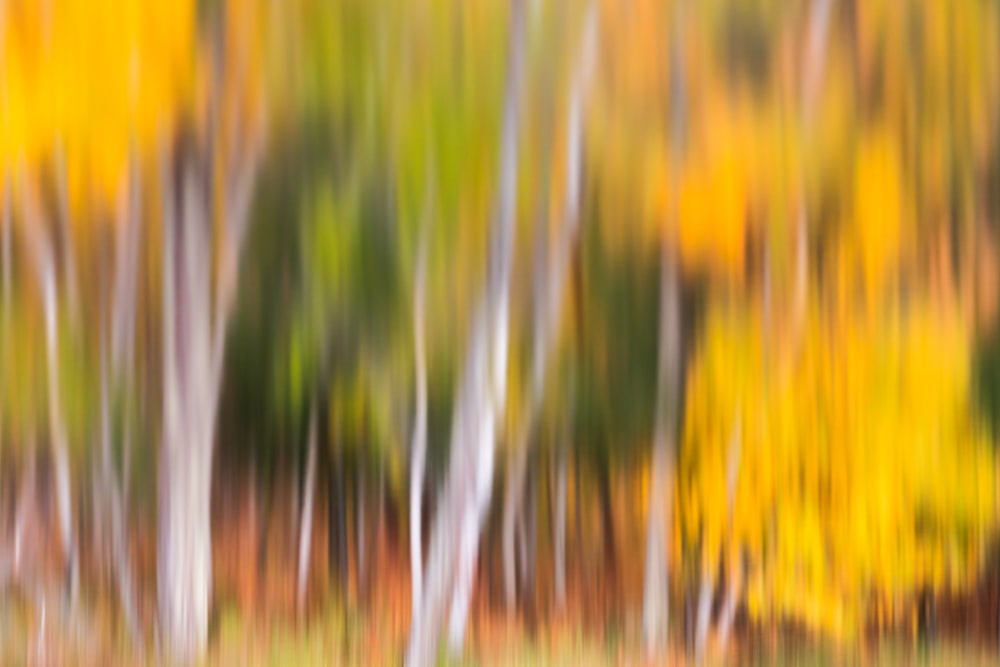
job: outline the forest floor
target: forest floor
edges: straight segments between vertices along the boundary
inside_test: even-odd
[[[224,488],[215,500],[213,518],[213,611],[206,664],[213,665],[401,664],[410,620],[410,583],[405,531],[399,530],[398,510],[369,501],[359,552],[355,506],[348,508],[351,519],[344,551],[348,561],[344,570],[330,560],[325,502],[318,503],[305,613],[297,614],[294,592],[297,533],[290,489],[277,486],[267,511],[258,513],[253,489]],[[640,611],[642,569],[643,517],[635,510],[634,487],[620,480],[613,486],[614,539],[606,542],[598,507],[584,507],[579,524],[571,502],[567,551],[567,598],[563,610],[557,612],[552,593],[553,569],[547,523],[540,518],[533,587],[515,615],[504,612],[497,530],[486,531],[463,664],[624,665],[647,664],[641,648]],[[133,526],[132,551],[145,642],[138,648],[122,626],[111,576],[96,566],[95,545],[82,541],[83,586],[75,608],[71,609],[53,563],[37,584],[17,584],[0,595],[0,665],[81,665],[158,664],[155,634],[155,534],[148,523]],[[855,648],[833,647],[800,635],[775,631],[753,634],[742,621],[726,656],[710,655],[708,663],[776,667],[787,665],[1000,665],[995,643],[998,584],[992,576],[975,600],[951,607],[938,605],[939,640],[926,647],[900,632]],[[674,644],[658,662],[691,664],[681,646],[683,609],[674,607],[671,615]],[[54,525],[49,521],[49,542],[54,542]]]
[[[216,621],[205,665],[401,665],[405,642],[383,610],[360,612],[332,604],[303,623],[286,620],[248,620],[234,610],[224,611]],[[676,646],[656,661],[645,660],[636,642],[620,634],[599,635],[577,624],[528,632],[521,623],[495,618],[488,622],[476,620],[463,658],[448,665],[589,665],[692,664]],[[3,629],[0,639],[0,665],[100,665],[160,664],[152,645],[140,650],[111,629],[103,616],[69,615],[51,610],[43,622],[37,613],[17,603],[6,603],[0,617]],[[706,665],[732,664],[759,667],[859,665],[863,666],[924,665],[932,667],[995,665],[999,660],[994,650],[946,640],[924,649],[904,640],[890,640],[866,650],[837,648],[816,643],[788,639],[764,650],[749,651],[737,643],[723,661],[717,655],[708,659]]]

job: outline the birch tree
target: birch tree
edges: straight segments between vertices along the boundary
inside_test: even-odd
[[[480,531],[491,491],[496,431],[504,412],[506,395],[509,296],[517,197],[518,146],[525,57],[525,10],[523,0],[514,0],[511,4],[506,80],[501,125],[497,199],[490,240],[486,282],[473,315],[462,376],[459,380],[451,432],[451,444],[448,470],[432,531],[424,587],[418,612],[412,620],[406,658],[408,665],[426,665],[435,659],[442,621],[448,608],[450,648],[454,651],[461,647],[472,591]]]
[[[577,60],[570,81],[566,123],[565,187],[561,205],[562,217],[555,242],[550,251],[545,248],[538,251],[540,260],[535,267],[533,329],[528,392],[521,412],[523,416],[513,443],[512,465],[507,475],[503,511],[503,548],[504,588],[508,609],[512,608],[516,599],[514,564],[514,527],[524,487],[533,432],[544,400],[550,353],[554,344],[563,308],[572,250],[578,233],[582,194],[585,106],[597,56],[598,24],[598,10],[596,2],[588,2]],[[549,232],[545,229],[540,236]]]
[[[157,586],[161,634],[171,654],[183,659],[199,657],[206,649],[212,574],[210,508],[213,451],[229,320],[238,288],[240,257],[250,222],[250,210],[264,137],[264,108],[258,81],[256,5],[234,0],[225,3],[217,19],[212,79],[207,107],[210,149],[183,137],[163,157],[160,188],[162,239],[162,431],[158,465]]]

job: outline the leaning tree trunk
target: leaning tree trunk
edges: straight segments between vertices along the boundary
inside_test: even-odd
[[[38,196],[33,184],[25,181],[22,185],[24,212],[24,225],[29,253],[38,276],[43,299],[48,402],[49,432],[55,469],[56,498],[61,542],[67,569],[67,580],[71,599],[75,601],[78,583],[78,568],[77,551],[73,532],[68,445],[62,406],[58,336],[59,325],[55,250],[46,229],[46,222]]]
[[[571,83],[567,122],[566,186],[563,196],[563,222],[550,258],[547,247],[538,252],[535,270],[535,303],[531,375],[526,407],[521,411],[525,416],[513,444],[510,468],[506,479],[502,523],[503,572],[505,597],[508,610],[512,610],[516,602],[515,562],[514,553],[515,523],[524,490],[532,434],[544,396],[548,360],[558,327],[572,249],[577,236],[581,198],[584,106],[596,58],[598,19],[596,3],[590,2],[586,15],[577,67]],[[543,241],[549,231],[539,229],[539,236]]]
[[[424,587],[418,612],[412,620],[406,660],[408,665],[425,665],[434,661],[446,606],[450,606],[449,643],[453,651],[460,649],[471,597],[480,531],[487,507],[492,484],[496,427],[502,419],[505,407],[508,335],[509,279],[511,271],[516,204],[519,124],[523,74],[525,21],[523,0],[512,2],[507,79],[502,123],[497,214],[493,224],[487,282],[471,326],[464,371],[459,383],[452,429],[449,467],[432,533]]]
[[[308,436],[306,471],[306,475],[303,499],[303,506],[300,518],[296,603],[299,616],[303,615],[305,607],[306,586],[310,559],[313,525],[313,512],[316,482],[317,454],[317,438],[316,409],[314,405],[311,411]]]

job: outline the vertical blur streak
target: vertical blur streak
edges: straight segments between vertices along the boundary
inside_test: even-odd
[[[10,319],[11,315],[11,210],[10,181],[8,173],[4,171],[0,176],[0,235],[0,282],[0,298],[2,302],[0,313],[0,359],[7,359],[11,323]],[[0,372],[0,462],[2,462],[4,447],[4,419],[6,399],[5,393],[7,384],[6,378]]]
[[[513,0],[511,7],[504,105],[501,123],[499,179],[497,190],[496,216],[492,223],[487,283],[473,317],[463,373],[457,389],[448,472],[433,530],[420,612],[412,619],[406,661],[408,665],[429,665],[435,657],[446,601],[450,599],[448,636],[451,650],[459,649],[463,640],[472,590],[480,532],[491,489],[497,424],[502,420],[505,405],[508,334],[509,278],[515,225],[519,131],[524,73],[526,20],[523,0]]]
[[[10,181],[9,174],[4,171],[0,185],[0,262],[2,262],[2,287],[0,291],[3,301],[3,321],[4,331],[0,333],[5,344],[8,329],[10,325],[11,271],[11,204]]]
[[[646,536],[645,575],[643,599],[643,640],[647,656],[651,656],[666,644],[669,624],[669,538],[673,531],[664,532],[666,521],[672,517],[673,486],[676,467],[676,440],[680,432],[683,358],[681,289],[676,245],[677,239],[665,234],[661,240],[659,323],[655,415]],[[670,156],[675,172],[682,159],[681,148],[685,142],[687,103],[685,65],[684,21],[685,0],[680,0],[675,8],[670,53],[669,87],[670,95]],[[672,204],[672,216],[677,217],[676,204]]]
[[[428,196],[427,213],[424,220],[419,243],[413,300],[415,379],[415,413],[411,449],[410,510],[411,597],[411,617],[415,618],[419,612],[422,593],[422,502],[427,446],[427,374],[424,335],[426,266],[427,262],[428,240],[431,215]]]
[[[27,181],[25,174],[21,174],[22,180],[23,227],[25,232],[28,254],[36,271],[42,295],[45,330],[45,345],[49,431],[55,467],[57,505],[61,539],[66,569],[66,580],[72,600],[75,604],[78,582],[77,551],[73,536],[68,445],[62,402],[62,392],[60,384],[61,371],[59,360],[59,332],[55,253],[52,242],[47,233],[48,224],[42,212],[38,194]]]
[[[298,564],[296,594],[296,606],[300,617],[304,614],[306,597],[306,587],[312,538],[313,510],[315,494],[317,460],[317,421],[316,408],[315,403],[310,409],[307,443],[307,455],[305,488],[303,492],[304,504],[300,521],[300,533],[298,555]]]
[[[546,244],[539,243],[540,260],[535,268],[534,295],[535,301],[532,350],[528,392],[521,410],[522,420],[513,443],[513,456],[511,468],[508,472],[504,500],[503,526],[504,576],[505,593],[508,611],[512,610],[516,599],[516,586],[513,561],[514,525],[524,488],[533,431],[545,397],[546,381],[550,352],[554,344],[563,304],[571,251],[578,233],[582,168],[584,108],[597,59],[598,33],[598,9],[596,1],[590,0],[586,11],[576,67],[573,72],[569,91],[566,146],[566,178],[564,198],[561,204],[562,218],[556,242],[549,258]],[[549,233],[547,219],[543,218],[537,223],[545,225],[536,232],[539,239],[544,239]]]

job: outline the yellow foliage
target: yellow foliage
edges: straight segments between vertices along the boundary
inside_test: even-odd
[[[22,164],[32,165],[51,159],[56,151],[62,151],[73,196],[90,187],[108,196],[117,191],[130,150],[150,151],[160,139],[169,134],[176,112],[187,94],[195,29],[194,3],[187,0],[157,0],[118,2],[83,0],[52,0],[48,2],[13,0],[0,5],[0,169]]]
[[[680,172],[677,196],[676,236],[683,264],[690,267],[704,267],[729,275],[739,276],[744,269],[749,201],[748,169],[742,143],[735,141],[720,142],[702,157]]]
[[[961,590],[974,584],[988,547],[985,536],[997,527],[996,468],[992,447],[970,404],[969,335],[957,313],[918,303],[907,313],[892,312],[876,317],[827,318],[816,310],[810,312],[799,359],[792,374],[784,379],[769,375],[759,320],[752,310],[717,307],[710,312],[688,381],[684,436],[679,459],[679,496],[686,505],[680,515],[687,553],[698,544],[702,568],[716,568],[722,548],[743,550],[749,560],[747,605],[754,619],[775,615],[796,619],[838,637],[856,632],[869,614],[872,599],[907,600],[922,588]],[[743,415],[742,445],[733,516],[729,516],[725,485],[732,414]],[[889,617],[899,612],[892,604],[884,611]]]
[[[873,293],[892,269],[900,254],[903,237],[903,203],[902,182],[898,156],[894,145],[886,132],[881,132],[863,141],[858,154],[854,176],[854,237],[859,252],[865,284],[869,294]]]

